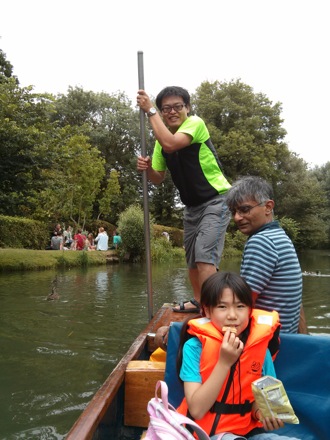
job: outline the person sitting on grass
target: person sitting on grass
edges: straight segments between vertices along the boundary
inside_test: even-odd
[[[100,226],[99,231],[99,232],[97,236],[94,240],[95,243],[97,243],[96,248],[96,250],[108,250],[108,236],[104,228]]]

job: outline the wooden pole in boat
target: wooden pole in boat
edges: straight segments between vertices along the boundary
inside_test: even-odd
[[[148,316],[150,322],[153,316],[153,302],[152,287],[151,264],[150,236],[149,210],[148,197],[148,191],[147,170],[142,172],[143,192],[144,221],[145,242],[146,252],[147,278],[148,307]],[[140,123],[141,145],[141,155],[144,157],[147,157],[146,146],[145,115],[144,111],[140,108]],[[143,51],[138,51],[138,69],[139,89],[144,89],[144,78],[143,55]]]

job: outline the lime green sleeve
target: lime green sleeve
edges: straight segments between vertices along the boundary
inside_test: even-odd
[[[156,171],[165,171],[166,169],[166,161],[163,155],[162,154],[162,148],[158,141],[156,141],[152,158],[152,168]]]

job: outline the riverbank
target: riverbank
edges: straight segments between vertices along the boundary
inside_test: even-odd
[[[118,263],[119,259],[116,251],[97,251],[93,252],[77,251],[62,251],[40,250],[16,249],[11,249],[0,249],[0,272],[18,271],[41,270],[61,268],[82,267],[102,265]]]

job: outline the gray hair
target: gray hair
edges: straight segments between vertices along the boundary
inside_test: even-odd
[[[266,200],[273,199],[273,191],[272,187],[268,182],[263,179],[259,177],[253,176],[247,176],[241,178],[234,182],[232,186],[226,194],[226,201],[229,209],[233,210],[247,200],[253,200],[259,203]]]

